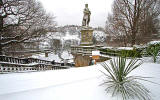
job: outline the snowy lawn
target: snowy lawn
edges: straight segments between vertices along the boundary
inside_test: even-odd
[[[99,64],[96,65],[87,67],[78,68],[74,68],[63,70],[48,71],[40,72],[23,73],[3,74],[0,75],[0,100],[117,100],[117,98],[113,98],[109,95],[111,94],[106,94],[105,90],[105,86],[99,86],[103,81],[103,74],[98,70],[103,70],[103,68]],[[148,63],[143,63],[142,66],[137,69],[130,74],[137,75],[153,77],[151,80],[157,83],[160,83],[160,64]],[[159,100],[160,96],[160,93],[159,88],[160,90],[160,85],[156,85],[151,83],[142,82],[152,93],[153,100]]]
[[[63,60],[59,58],[58,54],[54,54],[53,52],[51,53],[49,53],[47,58],[46,56],[45,58],[45,54],[44,53],[32,55],[32,58],[37,58],[43,60],[51,61],[55,60],[55,62],[60,62]],[[70,62],[73,62],[73,58],[72,54],[71,54],[68,52],[67,51],[63,51],[61,55],[62,58],[65,59],[69,59]]]

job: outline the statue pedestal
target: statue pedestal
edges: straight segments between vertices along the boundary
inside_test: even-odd
[[[92,58],[91,59],[92,52],[95,48],[95,46],[93,46],[93,41],[92,43],[93,35],[93,29],[90,27],[86,26],[82,26],[81,33],[81,42],[80,46],[71,46],[71,52],[74,57],[75,66],[77,67],[88,66],[89,66],[90,62]]]
[[[92,51],[99,50],[97,49],[101,47],[97,46],[91,45],[93,46],[71,46],[71,53],[74,57],[75,68],[76,67],[81,67],[90,66],[91,65],[91,61],[94,59],[96,59],[96,62],[103,62],[109,59],[108,57],[104,57],[100,56],[93,58],[92,53]]]
[[[90,27],[82,27],[81,34],[81,45],[84,46],[93,45],[93,40],[92,42],[93,38],[93,29]]]
[[[81,44],[78,46],[71,46],[71,53],[74,57],[75,68],[76,67],[82,67],[91,65],[91,61],[93,60],[92,57],[92,51],[94,51],[98,49],[99,48],[101,47],[99,46],[93,45],[92,38],[93,40],[93,29],[89,27],[82,27],[81,34]],[[103,60],[102,57],[97,57],[100,58],[96,61],[100,62],[98,61]]]
[[[71,46],[71,52],[74,57],[75,66],[78,67],[89,66],[90,64],[90,62],[92,58],[91,59],[92,52],[95,48],[95,46]]]

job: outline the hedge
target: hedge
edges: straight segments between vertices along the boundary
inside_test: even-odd
[[[102,55],[103,54],[111,56],[118,56],[131,57],[142,57],[141,55],[141,51],[143,50],[135,49],[131,50],[127,50],[121,49],[123,50],[115,49],[105,48],[107,49],[99,49]]]

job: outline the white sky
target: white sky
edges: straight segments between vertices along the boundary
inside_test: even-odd
[[[81,25],[83,16],[83,9],[85,8],[85,4],[88,3],[89,8],[91,12],[91,17],[90,26],[95,27],[99,26],[103,27],[105,26],[105,22],[109,11],[110,12],[111,11],[111,7],[113,0],[40,0],[42,3],[47,12],[53,13],[56,17],[55,21],[56,20],[58,24],[58,25],[62,26],[67,25]]]

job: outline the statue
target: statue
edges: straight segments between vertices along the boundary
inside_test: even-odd
[[[84,14],[82,24],[82,26],[87,26],[88,28],[89,25],[91,12],[89,11],[88,4],[85,4],[85,8],[83,12]]]

